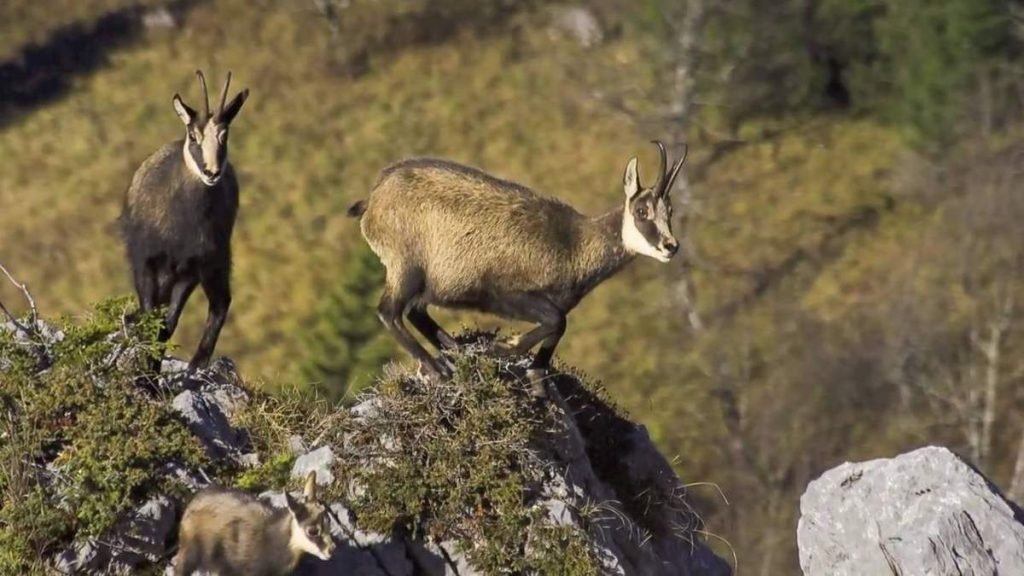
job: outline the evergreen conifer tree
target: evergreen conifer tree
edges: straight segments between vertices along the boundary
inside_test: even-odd
[[[396,348],[376,316],[376,309],[384,279],[384,269],[370,249],[361,243],[342,271],[340,282],[327,293],[318,307],[314,325],[306,339],[306,358],[301,368],[302,377],[312,382],[332,400],[351,400],[358,391],[372,383],[384,364],[394,356]]]

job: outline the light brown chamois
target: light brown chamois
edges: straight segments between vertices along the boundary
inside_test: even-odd
[[[672,232],[671,188],[686,155],[668,171],[665,147],[659,141],[660,167],[656,183],[647,189],[641,185],[635,156],[627,165],[624,176],[625,204],[599,217],[587,217],[561,201],[457,163],[427,158],[401,161],[383,170],[368,200],[356,202],[348,211],[351,216],[361,218],[361,233],[386,268],[386,283],[378,308],[378,316],[393,336],[435,378],[449,374],[448,366],[431,356],[403,325],[403,314],[436,349],[455,347],[454,339],[427,314],[427,305],[472,309],[540,325],[515,340],[510,351],[523,355],[540,343],[528,374],[535,382],[547,372],[555,349],[566,328],[566,315],[597,285],[613,275],[639,253],[667,263],[680,247]]]
[[[188,576],[199,570],[223,575],[281,576],[293,570],[305,552],[324,560],[330,559],[335,547],[331,534],[327,508],[316,498],[316,472],[310,472],[306,479],[302,501],[296,501],[285,491],[287,509],[276,509],[245,492],[220,488],[208,488],[197,493],[185,510],[179,529],[179,546],[175,567],[175,576]]]
[[[158,341],[166,342],[174,333],[184,305],[197,285],[201,285],[209,303],[208,319],[202,339],[189,365],[190,370],[207,365],[214,350],[231,302],[230,277],[231,257],[230,242],[238,207],[239,188],[233,167],[227,160],[228,130],[248,96],[247,88],[227,102],[231,74],[227,75],[217,111],[211,114],[205,78],[197,71],[204,98],[204,107],[201,113],[187,106],[177,93],[172,99],[173,107],[187,130],[185,137],[162,147],[138,167],[125,194],[120,224],[141,310],[147,312],[166,306],[166,313]],[[159,359],[152,367],[159,371]]]

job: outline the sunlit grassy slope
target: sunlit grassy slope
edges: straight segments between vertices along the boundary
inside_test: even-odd
[[[170,106],[170,95],[179,90],[194,102],[198,97],[192,69],[203,67],[215,85],[230,68],[238,88],[249,86],[253,93],[232,130],[231,156],[241,176],[242,210],[235,236],[234,305],[218,351],[235,356],[249,372],[269,375],[288,368],[298,354],[299,337],[319,295],[334,280],[353,243],[360,241],[357,224],[343,215],[348,204],[367,193],[378,171],[390,162],[411,155],[433,155],[462,160],[575,202],[585,212],[598,213],[619,203],[621,170],[630,155],[639,153],[648,168],[655,160],[643,136],[632,132],[625,121],[564,97],[559,67],[531,49],[529,37],[517,35],[488,39],[462,37],[440,45],[405,51],[374,64],[373,72],[355,81],[328,74],[319,21],[293,5],[224,0],[193,10],[182,34],[147,38],[135,47],[113,53],[110,66],[78,82],[67,97],[12,124],[0,137],[0,248],[3,260],[33,286],[43,308],[71,313],[104,296],[130,290],[129,277],[113,224],[132,171],[152,150],[183,132]],[[607,318],[623,317],[639,322],[658,288],[637,278],[658,274],[655,263],[643,262],[584,307],[569,334]],[[200,327],[204,304],[196,297],[184,321],[179,339],[190,351]],[[597,368],[581,354],[575,355],[585,367]]]
[[[111,55],[110,66],[77,81],[67,97],[22,117],[0,132],[0,259],[28,281],[46,311],[74,313],[105,296],[130,291],[129,275],[113,223],[133,170],[151,151],[183,132],[169,102],[176,91],[197,102],[194,68],[204,68],[215,87],[231,68],[237,87],[253,90],[231,133],[231,157],[241,177],[242,209],[235,235],[234,304],[217,351],[234,357],[249,375],[290,379],[303,353],[301,336],[322,293],[336,281],[347,255],[360,240],[357,223],[344,216],[346,206],[367,193],[381,167],[409,155],[442,156],[469,163],[568,200],[586,213],[597,214],[621,202],[621,171],[632,154],[641,156],[641,175],[652,175],[656,161],[649,140],[659,134],[640,134],[627,119],[573,94],[557,54],[533,25],[485,36],[467,35],[374,58],[369,73],[355,80],[332,74],[327,63],[327,40],[317,16],[300,4],[272,1],[218,0],[193,9],[180,32],[153,34]],[[784,260],[801,242],[815,242],[807,226],[828,228],[827,216],[841,217],[864,203],[878,205],[882,174],[897,148],[888,132],[868,124],[824,120],[765,144],[741,150],[714,171],[702,190],[697,242],[706,261],[697,278],[700,305],[710,311],[749,290],[750,279],[737,271]],[[613,382],[645,382],[679,351],[681,312],[667,281],[673,268],[642,258],[589,297],[573,314],[560,356],[595,376]],[[648,387],[613,392],[633,412],[677,414],[689,401],[676,382],[656,381]],[[176,339],[190,355],[202,325],[206,302],[195,296]],[[672,436],[671,417],[649,419],[657,437]],[[467,318],[441,315],[450,324]]]
[[[151,6],[160,4],[160,0],[50,0],[33,2],[11,1],[0,2],[0,60],[12,57],[28,44],[40,44],[49,39],[53,31],[70,26],[76,26],[87,31],[98,20],[104,16],[120,9],[138,6]]]

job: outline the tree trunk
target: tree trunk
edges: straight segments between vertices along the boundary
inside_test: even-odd
[[[972,334],[972,339],[979,350],[985,362],[985,374],[980,409],[977,426],[977,458],[976,462],[979,467],[984,466],[990,459],[992,443],[992,431],[995,423],[1000,375],[1001,350],[1005,333],[1011,321],[1013,308],[1011,298],[1006,298],[997,314],[996,318],[988,324],[988,337],[983,341],[978,337],[976,332]]]
[[[681,153],[688,140],[690,128],[696,82],[695,74],[699,63],[698,43],[704,24],[706,14],[704,0],[689,0],[676,40],[673,76],[672,97],[669,110],[671,121],[670,145],[677,153]],[[686,312],[688,323],[695,332],[702,332],[704,324],[697,310],[694,299],[694,291],[688,273],[684,270],[679,278],[677,288],[677,299]],[[685,220],[692,208],[692,190],[686,169],[679,172],[674,187],[681,208],[678,212]],[[693,252],[693,247],[684,231],[684,257]],[[680,223],[685,226],[685,221]]]
[[[990,328],[990,337],[984,349],[984,353],[986,360],[986,371],[983,408],[981,420],[980,447],[980,463],[987,463],[990,454],[992,439],[992,429],[994,424],[999,380],[999,366],[1001,343],[1003,332],[1001,325],[995,324]]]
[[[1019,504],[1024,503],[1024,431],[1022,431],[1012,478],[1010,484],[1007,496],[1011,500]]]

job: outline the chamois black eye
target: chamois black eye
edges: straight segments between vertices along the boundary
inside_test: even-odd
[[[645,220],[648,218],[648,212],[647,207],[641,206],[636,209],[636,215],[638,219]]]
[[[320,533],[320,531],[318,527],[312,527],[307,530],[308,535],[311,537],[318,537]]]

